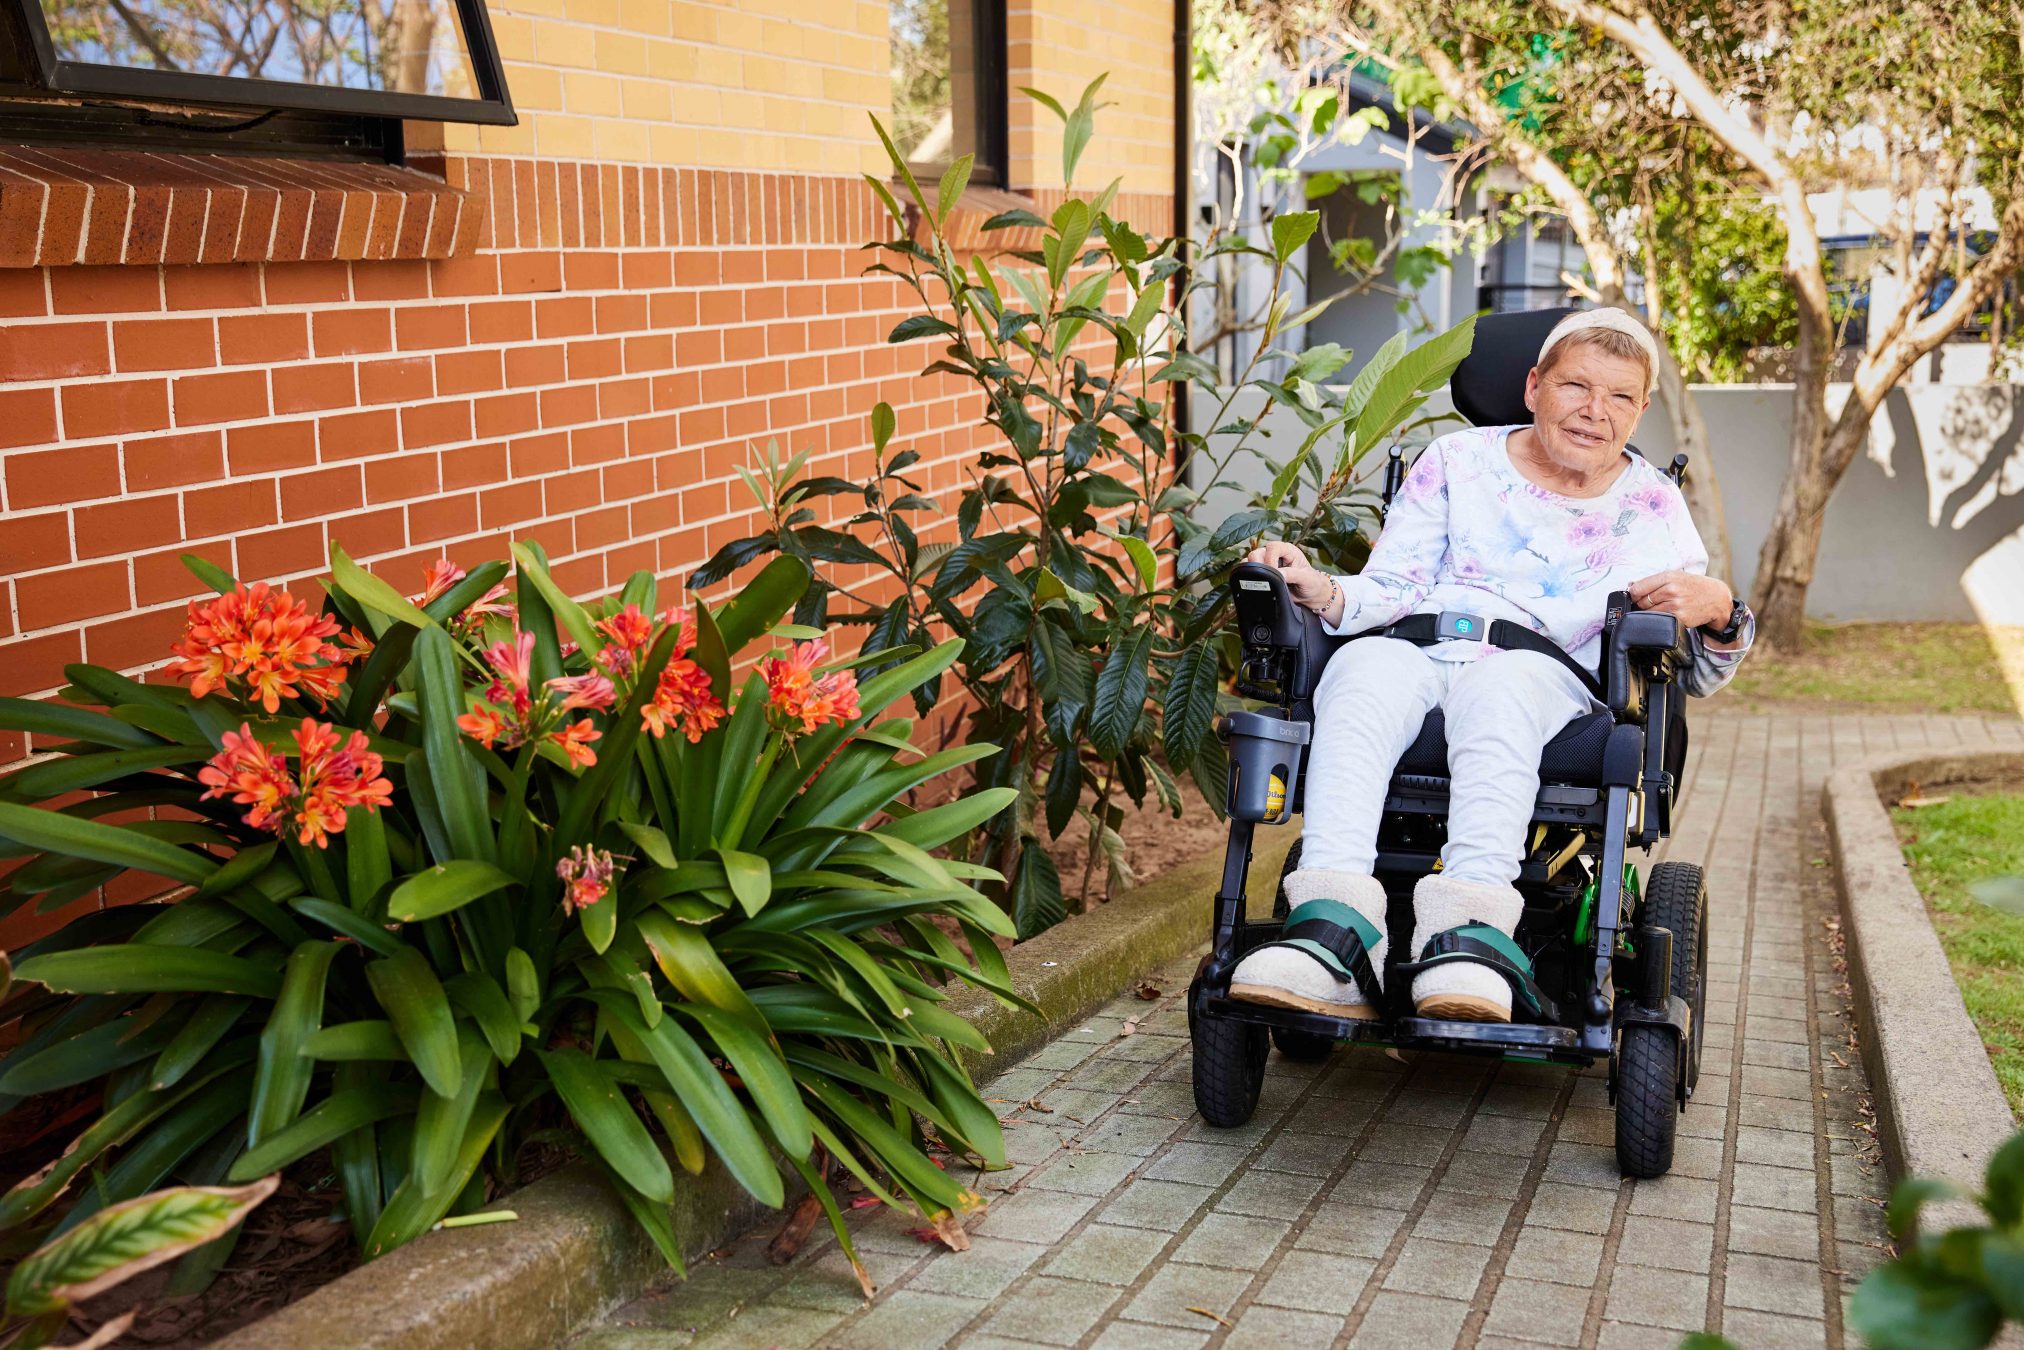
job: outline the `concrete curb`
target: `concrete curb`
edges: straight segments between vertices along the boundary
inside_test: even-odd
[[[315,1345],[327,1350],[466,1350],[540,1350],[557,1344],[586,1322],[639,1294],[665,1267],[596,1170],[576,1163],[505,1198],[519,1222],[429,1234],[212,1344],[219,1350],[267,1350],[280,1345]],[[1038,1018],[966,985],[943,1005],[976,1024],[995,1049],[971,1070],[988,1078],[1132,985],[1143,974],[1206,942],[1221,852],[1181,867],[1007,953],[1014,986],[1044,1011]],[[703,1174],[678,1188],[673,1222],[686,1259],[710,1251],[766,1213],[713,1161]],[[1297,829],[1263,830],[1250,869],[1253,903],[1269,903],[1273,883]]]
[[[1923,789],[2024,774],[2024,754],[1919,752],[1881,755],[1831,774],[1822,793],[1842,900],[1849,967],[1861,1031],[1861,1051],[1875,1093],[1880,1137],[1891,1176],[1943,1177],[1978,1188],[1986,1160],[2017,1128],[1930,922],[1923,898],[1911,881],[1885,805],[1914,781]],[[1972,1208],[1958,1203],[1930,1211],[1935,1228],[1971,1221]]]

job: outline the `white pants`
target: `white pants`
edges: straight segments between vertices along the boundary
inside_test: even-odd
[[[1324,670],[1314,697],[1316,712],[1305,782],[1302,867],[1371,873],[1384,798],[1393,769],[1434,706],[1444,708],[1452,789],[1441,874],[1456,881],[1509,886],[1518,875],[1540,779],[1538,769],[1542,749],[1570,720],[1595,706],[1586,688],[1566,667],[1539,653],[1507,649],[1467,662],[1436,660],[1420,647],[1396,638],[1361,638],[1336,651]]]

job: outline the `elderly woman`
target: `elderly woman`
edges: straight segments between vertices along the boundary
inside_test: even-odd
[[[1444,435],[1425,449],[1406,479],[1362,574],[1325,576],[1291,544],[1267,543],[1248,557],[1280,569],[1295,601],[1317,612],[1331,635],[1373,633],[1412,615],[1454,612],[1514,622],[1546,636],[1591,672],[1598,665],[1607,596],[1626,589],[1639,607],[1675,615],[1702,639],[1682,683],[1693,695],[1710,695],[1730,678],[1751,643],[1755,621],[1723,581],[1706,576],[1707,556],[1677,486],[1626,445],[1649,401],[1658,351],[1647,328],[1619,309],[1571,314],[1547,336],[1524,390],[1534,425],[1475,428]],[[1374,635],[1341,648],[1319,681],[1306,787],[1302,866],[1284,880],[1290,903],[1335,902],[1308,910],[1360,933],[1380,981],[1385,961],[1386,895],[1373,870],[1380,817],[1391,771],[1433,707],[1444,709],[1451,781],[1448,834],[1439,868],[1416,884],[1411,955],[1418,958],[1435,935],[1476,922],[1511,936],[1523,911],[1516,881],[1537,791],[1542,749],[1570,720],[1598,706],[1578,676],[1547,654],[1458,640],[1422,644]],[[1363,990],[1302,943],[1256,948],[1233,972],[1233,997],[1352,1018],[1376,1016]],[[1510,985],[1487,965],[1454,959],[1415,974],[1410,993],[1420,1017],[1508,1022]]]

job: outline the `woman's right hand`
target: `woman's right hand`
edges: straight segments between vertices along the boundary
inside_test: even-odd
[[[1266,564],[1280,570],[1294,602],[1308,609],[1319,610],[1332,601],[1333,589],[1329,577],[1307,563],[1304,553],[1296,546],[1285,542],[1273,541],[1263,544],[1246,555],[1243,561]]]

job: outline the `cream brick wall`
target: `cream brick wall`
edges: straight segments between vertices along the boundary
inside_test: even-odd
[[[490,12],[521,123],[514,127],[409,125],[411,147],[505,156],[786,172],[880,172],[886,167],[866,117],[890,110],[887,0],[491,0]],[[1016,90],[1030,84],[1071,103],[1094,75],[1110,71],[1097,136],[1077,177],[1090,190],[1122,174],[1126,191],[1167,193],[1172,183],[1172,0],[1007,0],[1009,144],[1013,188],[1060,187],[1060,127],[1056,118]]]
[[[464,153],[789,172],[876,170],[882,163],[866,115],[885,112],[890,103],[886,2],[877,0],[492,0],[489,8],[520,123],[516,127],[410,126],[410,144]]]
[[[1091,78],[1109,72],[1100,100],[1112,104],[1098,113],[1095,137],[1077,169],[1077,185],[1093,191],[1122,175],[1124,191],[1170,194],[1173,182],[1173,62],[1174,4],[1169,0],[1007,0],[1007,30],[1010,100],[1009,154],[1012,183],[1018,187],[1060,187],[1061,123],[1054,115],[1017,91],[1022,87],[1038,87],[1070,107]]]

